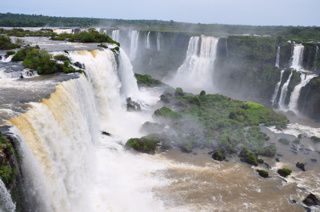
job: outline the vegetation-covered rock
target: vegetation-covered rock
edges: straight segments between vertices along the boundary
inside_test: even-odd
[[[269,176],[269,175],[268,171],[259,169],[256,170],[259,175],[264,178],[268,178]]]
[[[241,160],[242,161],[247,163],[251,165],[257,166],[258,164],[258,159],[256,155],[251,151],[245,148],[243,148],[239,155],[239,156]]]
[[[132,138],[127,141],[126,146],[128,148],[133,149],[139,152],[151,154],[154,154],[158,145],[159,145],[161,141],[158,136],[151,135],[140,138]]]
[[[52,38],[53,40],[57,40],[73,42],[90,43],[110,43],[115,44],[118,46],[120,46],[120,44],[107,35],[106,34],[97,32],[95,29],[91,29],[89,30],[74,34],[63,33],[58,35],[53,35]]]
[[[3,135],[0,132],[0,177],[2,180],[7,186],[12,184],[14,182],[16,174],[16,167],[15,167],[13,162],[12,159],[15,155],[16,154],[12,144],[9,139],[8,139]]]
[[[53,59],[52,55],[50,55],[47,51],[43,50],[41,50],[37,47],[32,47],[28,46],[26,47],[21,49],[13,56],[12,61],[23,61],[24,68],[25,67],[31,69],[36,70],[39,75],[46,74],[50,74],[62,72],[62,73],[66,73],[81,72],[81,70],[75,69],[71,64],[69,58],[60,56],[54,59],[58,59],[58,60],[63,63],[59,63]]]
[[[145,74],[137,74],[136,72],[135,76],[137,80],[138,85],[141,86],[150,87],[154,87],[162,85],[162,82],[153,78],[149,75]]]
[[[20,28],[6,29],[0,28],[0,34],[4,34],[8,36],[23,37],[50,37],[56,35],[53,31],[52,29],[42,29],[34,31],[28,30],[27,30]]]
[[[140,104],[134,101],[130,98],[130,97],[126,99],[127,103],[127,111],[141,111],[141,107]]]
[[[176,119],[181,118],[181,115],[178,113],[174,111],[167,107],[163,107],[159,109],[154,112],[154,116],[156,117],[165,118],[172,119]]]
[[[292,170],[288,168],[281,168],[280,170],[279,168],[277,172],[280,176],[285,177],[289,176],[292,172]]]
[[[0,50],[8,50],[17,48],[21,47],[19,45],[12,43],[10,38],[4,35],[1,35],[0,33]]]

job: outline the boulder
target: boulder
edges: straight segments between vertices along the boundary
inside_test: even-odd
[[[126,101],[127,101],[127,111],[141,111],[141,107],[140,104],[134,101],[129,97]]]
[[[305,164],[300,162],[297,162],[296,165],[296,167],[303,171],[307,171],[305,169]]]
[[[310,193],[303,201],[304,204],[308,206],[318,206],[320,205],[320,201],[314,194]]]
[[[220,161],[224,161],[226,159],[225,154],[223,151],[219,150],[215,151],[214,151],[212,155],[212,158],[215,160]]]
[[[103,134],[101,135],[110,136],[112,135],[108,132],[104,131],[100,132]]]
[[[73,62],[73,65],[81,69],[85,69],[85,68],[84,64],[83,64],[79,62],[75,62],[74,64]]]

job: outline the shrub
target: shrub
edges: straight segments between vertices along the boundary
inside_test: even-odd
[[[269,175],[268,171],[264,170],[263,170],[257,169],[259,170],[256,170],[260,176],[264,178],[268,178],[269,176]]]
[[[172,119],[177,119],[181,118],[181,115],[178,113],[174,111],[167,107],[163,107],[159,109],[154,112],[154,115],[158,117],[160,117]]]
[[[240,153],[239,158],[240,156],[241,161],[245,162],[251,165],[257,166],[258,164],[257,156],[251,151],[246,148],[243,148],[241,152]]]
[[[161,85],[162,83],[161,81],[154,79],[149,75],[145,74],[137,74],[136,72],[135,77],[137,80],[137,82],[140,86],[153,87]]]
[[[19,45],[12,43],[10,38],[4,35],[0,35],[0,50],[6,50],[18,48],[20,47]]]
[[[289,176],[292,172],[292,170],[288,168],[281,168],[280,170],[279,168],[277,172],[280,176],[285,177]]]
[[[59,55],[56,55],[55,54],[54,59],[60,61],[64,61],[62,62],[66,61],[70,62],[70,61],[69,57],[66,56],[62,54],[57,54]]]
[[[184,96],[184,93],[182,88],[176,88],[175,92],[175,96]]]
[[[157,147],[160,142],[160,139],[155,136],[144,136],[146,137],[138,138],[132,138],[127,141],[126,146],[128,148],[134,149],[136,151],[144,153],[153,154],[154,154]]]

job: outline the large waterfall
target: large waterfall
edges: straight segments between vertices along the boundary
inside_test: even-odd
[[[173,78],[169,83],[176,87],[181,87],[188,91],[197,92],[203,90],[213,91],[214,89],[213,83],[214,65],[216,57],[218,38],[203,36],[199,37],[191,37],[189,43],[186,58],[182,65],[178,69],[176,74]]]
[[[301,81],[294,89],[290,97],[290,101],[288,106],[289,110],[290,110],[296,113],[297,115],[298,111],[298,102],[300,95],[301,89],[307,85],[313,78],[317,76],[318,75],[310,74],[308,75],[304,73],[301,73],[300,75]]]
[[[71,59],[82,63],[86,66],[86,76],[82,75],[77,79],[70,80],[59,84],[49,98],[37,103],[31,103],[29,111],[8,121],[13,127],[12,131],[20,138],[23,171],[28,195],[34,211],[84,211],[151,211],[156,208],[161,211],[163,210],[162,202],[153,197],[152,188],[165,182],[152,174],[159,170],[165,169],[165,165],[155,157],[148,155],[136,155],[124,150],[123,145],[129,137],[139,137],[143,135],[139,130],[140,126],[146,121],[151,121],[151,115],[147,112],[127,112],[123,100],[121,92],[121,87],[129,87],[123,83],[130,83],[128,78],[124,80],[118,76],[115,55],[109,50],[99,51],[86,51],[70,52]],[[102,135],[101,131],[109,132],[111,136]],[[120,63],[127,59],[121,58]],[[125,74],[130,74],[128,68]],[[125,56],[120,54],[120,58]]]
[[[279,109],[284,111],[286,110],[286,106],[285,101],[287,96],[288,88],[289,85],[292,77],[293,75],[293,73],[292,70],[287,80],[283,85],[281,91],[279,99]]]
[[[276,58],[275,67],[279,68],[280,66],[280,55],[281,47],[279,46],[277,47]]]
[[[0,211],[3,212],[14,212],[16,209],[16,207],[11,198],[10,194],[2,180],[0,178]]]
[[[112,39],[119,42],[120,40],[120,30],[113,30],[112,33]]]
[[[161,34],[159,31],[157,34],[157,51],[159,52],[161,49]]]
[[[292,59],[291,68],[296,69],[294,70],[301,71],[303,69],[302,66],[303,55],[304,47],[302,44],[294,44],[294,47]]]
[[[149,49],[151,48],[150,39],[150,32],[151,34],[150,30],[147,34],[146,43],[146,48]]]
[[[280,80],[279,81],[276,85],[273,96],[272,97],[272,101],[271,99],[272,105],[275,105],[276,104],[276,100],[279,92],[281,83],[283,78],[284,70],[281,70],[280,76]]]
[[[139,31],[135,30],[132,30],[130,33],[130,58],[132,62],[136,57],[137,52],[138,48],[139,38]]]

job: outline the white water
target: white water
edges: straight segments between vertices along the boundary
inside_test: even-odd
[[[151,48],[150,41],[150,30],[147,34],[146,43],[146,48],[149,49]]]
[[[5,185],[1,179],[0,180],[0,211],[3,212],[14,212],[16,209],[16,207],[11,198],[11,196]]]
[[[138,50],[139,36],[139,32],[136,30],[132,30],[130,34],[131,34],[130,37],[130,58],[132,62],[136,57],[137,52]]]
[[[317,76],[317,75],[312,74],[308,75],[303,73],[300,74],[301,82],[297,85],[296,85],[290,97],[290,101],[288,106],[290,110],[296,113],[297,115],[298,111],[298,102],[300,95],[301,89],[307,85],[313,78]]]
[[[11,61],[13,57],[13,55],[11,55],[7,57],[6,56],[2,56],[1,62],[11,62]]]
[[[280,53],[281,49],[279,45],[277,48],[276,58],[275,67],[279,68],[280,66]]]
[[[152,121],[151,113],[147,112],[127,112],[121,100],[120,87],[123,82],[118,77],[111,51],[110,50],[90,52],[86,51],[69,53],[73,59],[85,64],[88,80],[83,75],[80,78],[61,83],[49,99],[39,103],[31,103],[31,108],[28,112],[9,121],[15,127],[14,132],[20,138],[23,158],[23,167],[27,182],[26,188],[30,189],[30,195],[35,197],[39,201],[38,211],[78,211],[82,212],[93,211],[155,211],[165,211],[161,201],[153,197],[152,188],[163,185],[167,182],[154,174],[158,171],[165,169],[166,165],[155,156],[140,154],[136,155],[124,150],[123,145],[129,137],[139,137],[143,135],[139,130],[140,126],[146,121]],[[102,136],[101,129],[111,133],[112,137]],[[154,103],[158,100],[154,99]]]
[[[186,90],[192,92],[198,92],[202,90],[212,91],[214,90],[213,83],[214,65],[216,57],[218,38],[203,36],[199,37],[191,37],[189,43],[186,58],[182,65],[178,68],[176,75],[168,83],[176,87],[181,87]]]
[[[287,110],[287,108],[285,104],[285,102],[287,95],[288,87],[290,82],[293,75],[293,72],[291,72],[287,80],[283,85],[281,91],[279,101],[279,109],[285,111]]]
[[[122,94],[126,97],[131,97],[135,99],[138,99],[139,97],[139,93],[140,93],[138,88],[137,81],[134,75],[133,68],[129,58],[128,57],[123,49],[120,49],[119,60],[119,73],[120,79],[122,83],[121,90]]]
[[[159,52],[161,49],[161,39],[160,41],[161,37],[161,33],[159,31],[157,34],[157,51]]]
[[[280,79],[278,83],[276,85],[273,96],[272,95],[272,99],[271,101],[274,106],[276,102],[275,102],[278,95],[281,83],[283,78],[284,70],[281,70]]]
[[[302,66],[303,55],[304,47],[302,44],[294,44],[294,48],[292,58],[291,68],[296,69],[294,70],[301,71],[303,69]]]
[[[120,30],[113,30],[112,33],[112,39],[118,42],[120,41]]]

